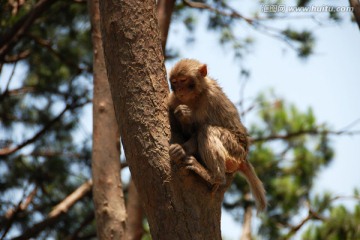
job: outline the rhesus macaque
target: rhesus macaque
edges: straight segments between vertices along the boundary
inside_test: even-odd
[[[227,97],[219,86],[216,81],[207,76],[207,66],[196,60],[189,59],[185,59],[178,62],[173,68],[170,73],[170,81],[172,91],[169,96],[169,109],[171,128],[175,131],[175,135],[179,133],[183,135],[172,137],[169,153],[171,160],[178,162],[183,162],[187,168],[195,172],[212,186],[213,191],[216,191],[219,186],[225,184],[226,178],[226,174],[231,174],[240,171],[249,184],[253,195],[255,199],[258,210],[264,210],[266,207],[265,191],[262,183],[256,174],[252,166],[247,159],[247,155],[249,148],[249,141],[246,129],[241,123],[239,115],[235,106]]]

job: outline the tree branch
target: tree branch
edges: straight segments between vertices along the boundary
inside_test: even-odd
[[[80,104],[75,105],[75,104],[70,105],[66,105],[66,107],[53,119],[49,122],[40,130],[32,137],[26,140],[22,143],[12,148],[6,148],[0,149],[0,156],[6,156],[12,154],[26,146],[34,142],[40,137],[46,133],[56,122],[60,120],[63,115],[69,110],[72,110],[78,107],[84,106],[86,104],[90,102],[91,101],[87,101],[87,102]]]
[[[37,186],[35,186],[35,187],[26,198],[25,201],[21,200],[17,207],[11,209],[6,212],[4,217],[5,219],[5,223],[7,223],[7,225],[4,230],[2,237],[1,235],[1,240],[3,240],[6,236],[14,221],[19,213],[26,210],[27,208],[33,200],[36,195],[37,191]]]
[[[25,50],[17,54],[9,56],[5,56],[4,61],[6,63],[14,63],[18,61],[26,58],[31,54],[31,50],[30,49],[26,49],[28,50]]]
[[[309,129],[307,130],[300,130],[296,132],[288,133],[283,135],[277,134],[279,135],[272,135],[263,137],[253,138],[251,140],[252,143],[267,141],[276,140],[286,140],[304,135],[320,135],[324,134],[341,135],[349,135],[360,134],[360,131],[344,131],[346,130],[336,131],[321,130],[315,129]]]
[[[175,4],[175,0],[158,0],[157,5],[157,12],[158,22],[160,30],[161,36],[162,47],[164,55],[165,55],[166,44],[168,35],[169,28],[171,20],[171,18]]]
[[[252,205],[250,204],[244,204],[244,209],[243,226],[241,235],[240,240],[251,240],[252,238],[251,230],[252,212]],[[249,192],[245,194],[246,203],[251,200],[251,195]]]
[[[47,10],[50,6],[56,2],[56,0],[39,0],[35,5],[33,9],[12,26],[12,28],[7,31],[4,35],[0,37],[0,61],[1,63],[4,59],[6,55],[16,44],[19,40],[30,27],[36,19],[40,17],[43,12]]]
[[[16,152],[29,144],[30,144],[34,142],[41,136],[45,133],[46,133],[49,128],[55,123],[60,120],[67,110],[69,110],[69,106],[66,106],[61,113],[49,122],[39,131],[32,137],[26,140],[22,143],[12,148],[8,148],[0,149],[0,156],[6,156]]]
[[[190,7],[200,9],[205,9],[220,15],[232,18],[241,19],[243,20],[253,27],[258,32],[286,43],[289,47],[295,51],[300,51],[291,41],[288,36],[284,34],[282,29],[278,29],[264,24],[263,25],[262,20],[270,20],[268,19],[262,19],[258,17],[250,18],[243,15],[230,6],[225,3],[222,3],[223,5],[228,11],[223,11],[209,5],[205,3],[186,0],[182,0],[184,4]],[[307,18],[311,18],[316,20],[312,15]]]
[[[359,0],[349,0],[351,8],[352,6],[353,8],[353,12],[354,16],[359,28],[360,28],[360,4]]]
[[[13,68],[8,80],[7,85],[6,83],[5,91],[0,95],[6,95],[9,91],[9,87],[14,75],[16,68],[17,64],[16,62],[13,66]]]
[[[74,232],[72,235],[67,237],[66,240],[75,240],[80,239],[79,234],[81,231],[93,221],[95,217],[95,213],[93,212],[94,211],[90,212],[80,225]]]
[[[334,201],[344,199],[356,200],[360,200],[360,196],[336,196],[332,198],[331,201]]]
[[[325,219],[325,218],[321,216],[316,212],[312,210],[308,203],[309,210],[308,211],[308,215],[300,222],[296,225],[291,227],[285,238],[285,239],[289,239],[301,228],[310,220],[319,220],[324,221]]]
[[[64,199],[64,200],[54,207],[54,209],[48,214],[47,218],[40,222],[36,224],[31,228],[27,230],[21,235],[17,237],[13,238],[13,240],[23,240],[33,238],[35,237],[42,231],[46,228],[49,227],[58,221],[60,217],[66,214],[73,205],[89,193],[91,192],[92,186],[92,180],[88,180],[72,193]]]
[[[61,61],[63,62],[70,67],[75,69],[80,73],[84,71],[91,72],[91,71],[90,67],[79,67],[77,63],[72,62],[70,58],[64,56],[53,48],[51,42],[48,40],[42,39],[38,37],[31,34],[26,35],[28,36],[35,41],[38,45],[46,48],[51,53],[55,56]]]
[[[183,0],[183,3],[188,6],[194,8],[201,9],[205,9],[220,15],[229,17],[242,19],[249,23],[249,24],[253,24],[253,19],[248,18],[244,16],[238,12],[226,5],[227,8],[231,10],[229,13],[224,11],[222,11],[209,5],[205,3],[200,2],[196,2],[187,0]]]
[[[299,230],[304,226],[304,224],[311,220],[317,220],[324,221],[327,219],[322,216],[316,211],[312,209],[309,202],[307,200],[308,211],[308,215],[296,225],[292,226],[291,227],[285,238],[285,239],[289,239]],[[330,199],[331,202],[334,201],[341,199],[345,199],[360,200],[360,196],[336,196]]]

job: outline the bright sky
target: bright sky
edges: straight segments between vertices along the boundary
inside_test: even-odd
[[[299,59],[293,51],[284,43],[272,38],[258,33],[243,25],[236,30],[245,37],[249,33],[256,41],[252,52],[244,58],[245,65],[251,70],[251,76],[245,88],[245,97],[250,98],[256,96],[259,92],[273,88],[277,94],[289,102],[293,103],[302,110],[312,107],[319,123],[326,123],[335,130],[340,130],[360,118],[360,76],[359,72],[360,62],[360,31],[357,25],[349,23],[350,14],[345,14],[346,19],[342,24],[338,25],[319,27],[312,21],[299,20],[308,28],[315,29],[316,39],[315,54],[305,61]],[[239,102],[240,83],[238,62],[233,60],[233,56],[230,51],[220,47],[214,34],[209,35],[203,27],[198,27],[196,33],[197,43],[184,46],[182,38],[173,33],[178,32],[182,33],[182,29],[172,29],[169,38],[169,46],[181,46],[181,57],[194,58],[208,64],[209,74],[218,81],[233,102]],[[331,165],[321,172],[315,185],[315,193],[327,190],[339,195],[352,195],[354,188],[360,188],[360,135],[355,136],[336,136],[332,137],[336,155]],[[223,214],[222,224],[223,234],[228,239],[240,239],[241,225],[233,221],[229,214]],[[251,4],[242,2],[241,7],[237,5],[236,9],[252,8]],[[348,1],[336,1],[337,6],[348,6]],[[360,130],[360,122],[352,129],[353,130]],[[167,63],[167,69],[171,67],[174,63]],[[317,4],[326,3],[326,1],[317,1]],[[280,27],[288,24],[279,23]]]

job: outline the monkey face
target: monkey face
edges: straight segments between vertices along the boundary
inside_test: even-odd
[[[175,96],[179,99],[178,100],[185,104],[190,102],[194,100],[198,94],[196,90],[196,79],[186,76],[180,76],[182,77],[178,77],[170,79],[171,84],[171,88],[174,92]]]
[[[173,90],[176,97],[180,102],[189,106],[192,105],[196,105],[196,101],[199,96],[203,92],[205,83],[205,78],[207,74],[207,68],[206,64],[201,64],[199,61],[191,59],[183,59],[176,64],[172,69],[170,73],[170,77],[171,89]]]

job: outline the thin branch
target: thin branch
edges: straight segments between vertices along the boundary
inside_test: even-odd
[[[74,232],[74,233],[66,238],[66,240],[76,240],[80,238],[79,235],[80,232],[94,220],[95,216],[95,215],[94,211],[91,211],[83,221],[80,225]]]
[[[59,217],[62,214],[67,213],[70,208],[78,201],[83,198],[86,194],[90,193],[92,188],[93,183],[91,179],[82,184],[78,189],[77,189],[56,206],[54,208],[48,215],[48,219]]]
[[[228,6],[226,7],[229,9],[231,9],[231,12],[227,13],[229,12],[222,11],[209,5],[205,3],[192,1],[187,0],[183,0],[183,3],[188,6],[194,8],[201,9],[205,9],[220,15],[227,16],[229,17],[242,19],[249,23],[249,24],[253,24],[253,19],[248,18],[244,16],[238,12],[232,9]]]
[[[19,213],[25,211],[30,204],[33,200],[36,195],[37,191],[37,186],[35,186],[35,187],[26,198],[25,201],[21,200],[15,209],[14,207],[6,212],[4,217],[7,223],[7,226],[6,226],[4,231],[3,234],[0,239],[2,240],[5,239],[6,236],[14,221]]]
[[[357,119],[344,127],[343,127],[341,131],[345,131],[349,130],[356,125],[360,123],[360,118],[358,119]]]
[[[289,239],[299,230],[304,226],[304,224],[311,220],[316,220],[325,221],[326,219],[317,212],[311,208],[310,204],[307,200],[306,204],[308,207],[308,215],[301,221],[296,225],[292,226],[286,236],[285,239]],[[347,199],[356,200],[360,200],[360,196],[336,196],[332,198],[331,197],[330,201],[335,201],[341,199]]]
[[[14,63],[14,65],[11,73],[9,77],[8,81],[6,85],[5,90],[2,95],[6,94],[9,90],[9,87],[14,75],[16,69],[17,63]]]
[[[245,92],[245,88],[248,81],[248,77],[242,77],[243,81],[241,82],[240,91],[240,98],[239,105],[242,118],[243,117],[245,116],[244,112]]]
[[[308,208],[308,215],[301,221],[296,225],[291,227],[285,238],[285,239],[289,239],[309,221],[312,220],[316,220],[325,221],[326,219],[320,215],[320,214],[315,211],[311,209],[310,204],[307,200],[306,206],[307,204]]]
[[[64,56],[53,48],[51,42],[48,40],[42,39],[38,37],[31,34],[28,34],[27,36],[34,40],[38,45],[44,47],[61,61],[63,62],[70,67],[76,69],[80,73],[84,71],[91,72],[90,67],[84,67],[84,68],[77,66],[79,65],[71,61],[71,59],[65,56]]]
[[[82,156],[82,154],[80,153],[66,152],[62,151],[54,151],[50,149],[46,149],[48,150],[42,150],[30,153],[28,156],[32,156],[37,157],[41,156],[42,157],[53,157],[60,156],[68,158],[81,158]]]
[[[16,152],[29,144],[33,143],[34,142],[40,137],[47,132],[47,130],[51,128],[52,125],[61,119],[61,118],[65,113],[67,111],[70,109],[69,106],[66,106],[56,117],[49,122],[39,131],[32,137],[26,140],[22,143],[12,148],[8,148],[0,149],[0,156],[6,156]]]
[[[334,201],[343,199],[354,200],[360,200],[360,196],[336,196],[330,199],[332,200],[329,201]]]
[[[230,11],[228,12],[220,10],[205,3],[186,0],[182,0],[184,4],[190,7],[200,9],[205,9],[220,15],[233,18],[242,19],[254,28],[258,32],[286,43],[290,48],[297,52],[298,48],[293,44],[291,42],[287,36],[283,34],[281,29],[279,29],[266,25],[261,22],[262,20],[266,20],[268,19],[257,18],[259,17],[253,18],[246,17],[240,13],[230,6],[225,3],[222,4]],[[313,18],[315,20],[311,15],[309,18]]]
[[[16,44],[19,40],[24,34],[31,26],[36,19],[40,17],[42,13],[46,11],[50,6],[56,2],[56,0],[39,0],[35,5],[32,10],[12,26],[4,35],[0,37],[0,62],[2,62],[6,55]]]
[[[26,58],[31,54],[31,50],[30,49],[26,49],[28,50],[25,50],[17,54],[8,56],[9,55],[5,56],[4,61],[6,63],[14,63],[20,60],[22,60]]]
[[[37,186],[35,186],[35,187],[29,194],[26,198],[24,202],[23,199],[19,204],[17,208],[15,210],[14,208],[9,210],[5,213],[5,218],[9,220],[9,219],[13,218],[14,215],[16,211],[25,211],[36,195],[37,191]]]
[[[92,186],[92,180],[88,180],[72,193],[68,196],[61,202],[57,205],[54,208],[48,215],[46,219],[36,224],[31,228],[27,230],[21,235],[17,237],[13,238],[13,240],[23,240],[27,239],[34,238],[42,231],[46,228],[51,226],[57,222],[61,216],[67,214],[70,208],[74,206],[74,204],[91,192]]]
[[[12,154],[26,146],[34,142],[40,137],[46,133],[56,122],[60,120],[63,115],[69,110],[72,110],[78,107],[84,106],[85,104],[89,103],[89,101],[81,104],[66,105],[66,107],[54,118],[49,122],[40,130],[32,137],[26,140],[22,143],[12,148],[6,148],[0,149],[0,156],[6,156]]]
[[[35,92],[35,88],[33,87],[23,87],[19,88],[5,91],[0,95],[0,101],[3,97],[8,96],[15,96],[24,94],[32,92]]]
[[[304,135],[320,135],[324,134],[339,135],[351,135],[360,134],[360,131],[342,131],[344,130],[338,131],[319,130],[317,129],[310,129],[308,130],[302,130],[295,132],[289,133],[282,135],[272,135],[264,137],[252,138],[251,141],[253,143],[265,141],[278,140],[286,140]]]

